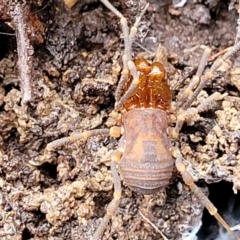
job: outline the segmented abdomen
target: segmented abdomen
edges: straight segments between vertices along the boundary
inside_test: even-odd
[[[123,119],[125,132],[121,141],[121,145],[125,147],[125,152],[120,161],[120,169],[126,183],[129,187],[138,192],[144,194],[151,194],[157,192],[160,188],[164,187],[168,184],[172,174],[173,168],[173,160],[170,151],[170,141],[166,133],[167,127],[167,115],[165,111],[158,109],[135,109],[125,114]]]

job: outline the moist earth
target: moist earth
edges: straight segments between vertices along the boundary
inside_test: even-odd
[[[89,139],[62,146],[51,152],[51,157],[47,159],[42,158],[47,143],[66,136],[73,132],[95,129],[108,128],[111,124],[110,114],[114,107],[114,94],[121,72],[124,47],[119,19],[96,0],[79,1],[70,9],[62,0],[48,1],[43,0],[17,1],[1,1],[6,3],[0,10],[0,167],[0,237],[4,240],[13,239],[90,240],[105,213],[106,206],[113,199],[113,186],[110,168],[110,162],[106,155],[118,145],[118,140],[100,135]],[[151,60],[160,44],[166,48],[166,68],[173,93],[173,101],[178,100],[178,93],[185,88],[196,71],[205,47],[210,47],[213,55],[233,45],[235,41],[238,14],[236,1],[206,0],[187,0],[183,7],[177,7],[178,2],[150,0],[150,6],[141,21],[137,38],[133,45],[133,57],[143,56]],[[171,143],[180,148],[186,167],[208,196],[207,184],[225,181],[224,187],[233,200],[225,201],[232,206],[237,200],[236,195],[231,195],[233,189],[237,194],[240,184],[240,153],[239,149],[240,137],[240,98],[239,90],[240,58],[238,53],[214,74],[213,80],[209,82],[191,106],[196,106],[208,96],[216,91],[226,95],[214,108],[200,115],[200,119],[184,124],[179,138]],[[192,239],[201,224],[203,208],[197,199],[183,183],[181,176],[174,170],[169,186],[154,196],[141,196],[133,192],[122,183],[122,197],[120,205],[105,231],[103,239],[117,239],[146,240],[162,239],[162,233],[169,239]],[[32,95],[30,101],[23,102],[24,84],[20,84],[21,61],[18,66],[19,52],[18,48],[20,36],[15,33],[15,28],[20,26],[19,21],[14,21],[13,4],[27,4],[30,17],[24,17],[24,23],[30,30],[27,35],[30,45],[34,51],[29,52],[30,80]],[[140,1],[132,0],[113,0],[113,4],[128,20],[130,27],[146,3],[145,0]],[[229,213],[229,207],[220,209],[220,213],[228,216],[226,220],[232,226],[240,222]],[[208,239],[207,228],[204,224],[198,239]],[[140,211],[160,230],[156,231],[140,214]],[[214,222],[214,233],[211,239],[215,239],[218,234],[218,225]],[[171,119],[171,125],[174,126],[175,119]]]

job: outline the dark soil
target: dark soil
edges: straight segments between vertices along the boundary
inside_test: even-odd
[[[27,25],[33,28],[27,36],[34,51],[30,58],[32,99],[25,103],[21,101],[23,94],[23,85],[19,84],[18,53],[19,36],[15,34],[11,15],[9,9],[20,1],[13,1],[0,10],[0,31],[11,35],[0,34],[0,234],[0,239],[5,240],[12,239],[87,240],[91,238],[105,213],[106,206],[113,199],[113,187],[109,159],[102,161],[109,151],[117,148],[118,140],[103,136],[92,137],[87,140],[64,145],[51,152],[51,157],[44,158],[44,150],[47,144],[72,133],[93,129],[108,128],[110,124],[109,115],[115,104],[114,95],[122,66],[123,42],[119,20],[97,0],[80,0],[70,9],[60,0],[32,0],[27,3],[32,17],[27,19]],[[238,17],[236,1],[207,0],[189,1],[183,8],[174,8],[172,1],[152,1],[140,24],[138,37],[133,45],[133,56],[143,55],[151,60],[160,43],[167,49],[167,70],[170,84],[174,94],[173,101],[195,73],[203,51],[203,46],[211,47],[213,55],[234,44]],[[228,93],[227,97],[214,109],[202,114],[200,119],[195,123],[184,124],[178,140],[171,143],[180,148],[188,170],[207,195],[208,191],[206,184],[222,181],[230,182],[222,186],[229,194],[224,207],[218,204],[219,199],[211,197],[231,226],[238,224],[240,219],[231,215],[230,206],[239,201],[239,197],[232,195],[232,188],[237,192],[240,185],[240,126],[239,121],[240,101],[239,86],[233,79],[235,75],[239,74],[240,58],[238,53],[223,70],[215,73],[214,80],[207,84],[200,96],[192,105],[195,106],[213,92]],[[131,191],[122,181],[122,199],[116,214],[110,222],[102,239],[117,239],[154,240],[163,238],[139,214],[140,209],[168,239],[187,239],[188,232],[196,230],[201,223],[203,208],[197,199],[183,183],[181,176],[175,170],[170,184],[166,189],[155,196],[140,196]],[[114,0],[113,4],[128,20],[130,27],[133,23],[146,1]],[[198,239],[216,239],[220,226],[204,215],[205,222]],[[215,194],[224,193],[222,188],[209,188]],[[212,223],[214,234],[208,231]]]

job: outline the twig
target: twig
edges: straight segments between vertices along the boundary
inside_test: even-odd
[[[235,45],[239,40],[240,42],[240,2],[239,0],[238,8],[238,12],[239,16],[237,22],[237,32],[236,36]]]
[[[16,31],[17,46],[18,56],[19,80],[22,94],[22,103],[26,103],[32,99],[32,91],[31,87],[32,83],[32,56],[34,52],[34,50],[32,46],[28,37],[27,28],[27,17],[29,13],[29,10],[25,3],[22,4],[18,3],[17,4],[9,6],[9,14],[11,17],[15,25]]]

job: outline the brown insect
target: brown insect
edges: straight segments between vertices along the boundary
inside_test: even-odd
[[[164,66],[159,62],[154,62],[150,64],[147,60],[143,58],[132,60],[132,53],[131,48],[137,32],[137,28],[141,18],[148,6],[146,6],[141,15],[137,19],[130,31],[129,30],[126,19],[118,10],[114,8],[108,0],[100,0],[104,5],[120,18],[124,38],[125,50],[123,57],[123,68],[120,80],[115,95],[116,101],[114,113],[119,120],[123,125],[123,127],[115,126],[109,129],[99,129],[88,131],[81,133],[74,133],[69,136],[52,142],[47,145],[45,152],[45,158],[53,150],[62,145],[81,139],[85,140],[92,136],[99,134],[108,134],[113,137],[118,138],[122,135],[119,146],[111,155],[111,168],[114,185],[114,196],[107,208],[106,213],[95,233],[92,239],[100,240],[109,221],[118,207],[121,197],[121,184],[116,165],[118,162],[121,173],[127,185],[133,190],[142,194],[153,194],[168,185],[174,166],[174,161],[171,155],[175,158],[175,166],[181,174],[184,181],[208,210],[224,227],[235,239],[237,239],[226,222],[221,217],[214,206],[203,193],[194,183],[192,176],[188,173],[182,161],[182,156],[180,152],[177,148],[171,149],[170,137],[177,138],[180,131],[185,120],[203,111],[206,111],[211,103],[222,98],[221,93],[215,93],[208,98],[196,108],[190,108],[191,104],[207,81],[212,78],[212,73],[222,64],[220,63],[233,55],[239,49],[239,42],[230,50],[218,60],[214,62],[210,70],[203,74],[207,60],[210,55],[210,50],[208,47],[204,52],[197,73],[183,93],[175,108],[177,108],[176,115],[177,121],[174,129],[168,128],[168,115],[167,111],[171,104],[172,93],[167,82]],[[120,118],[118,112],[123,113]]]

